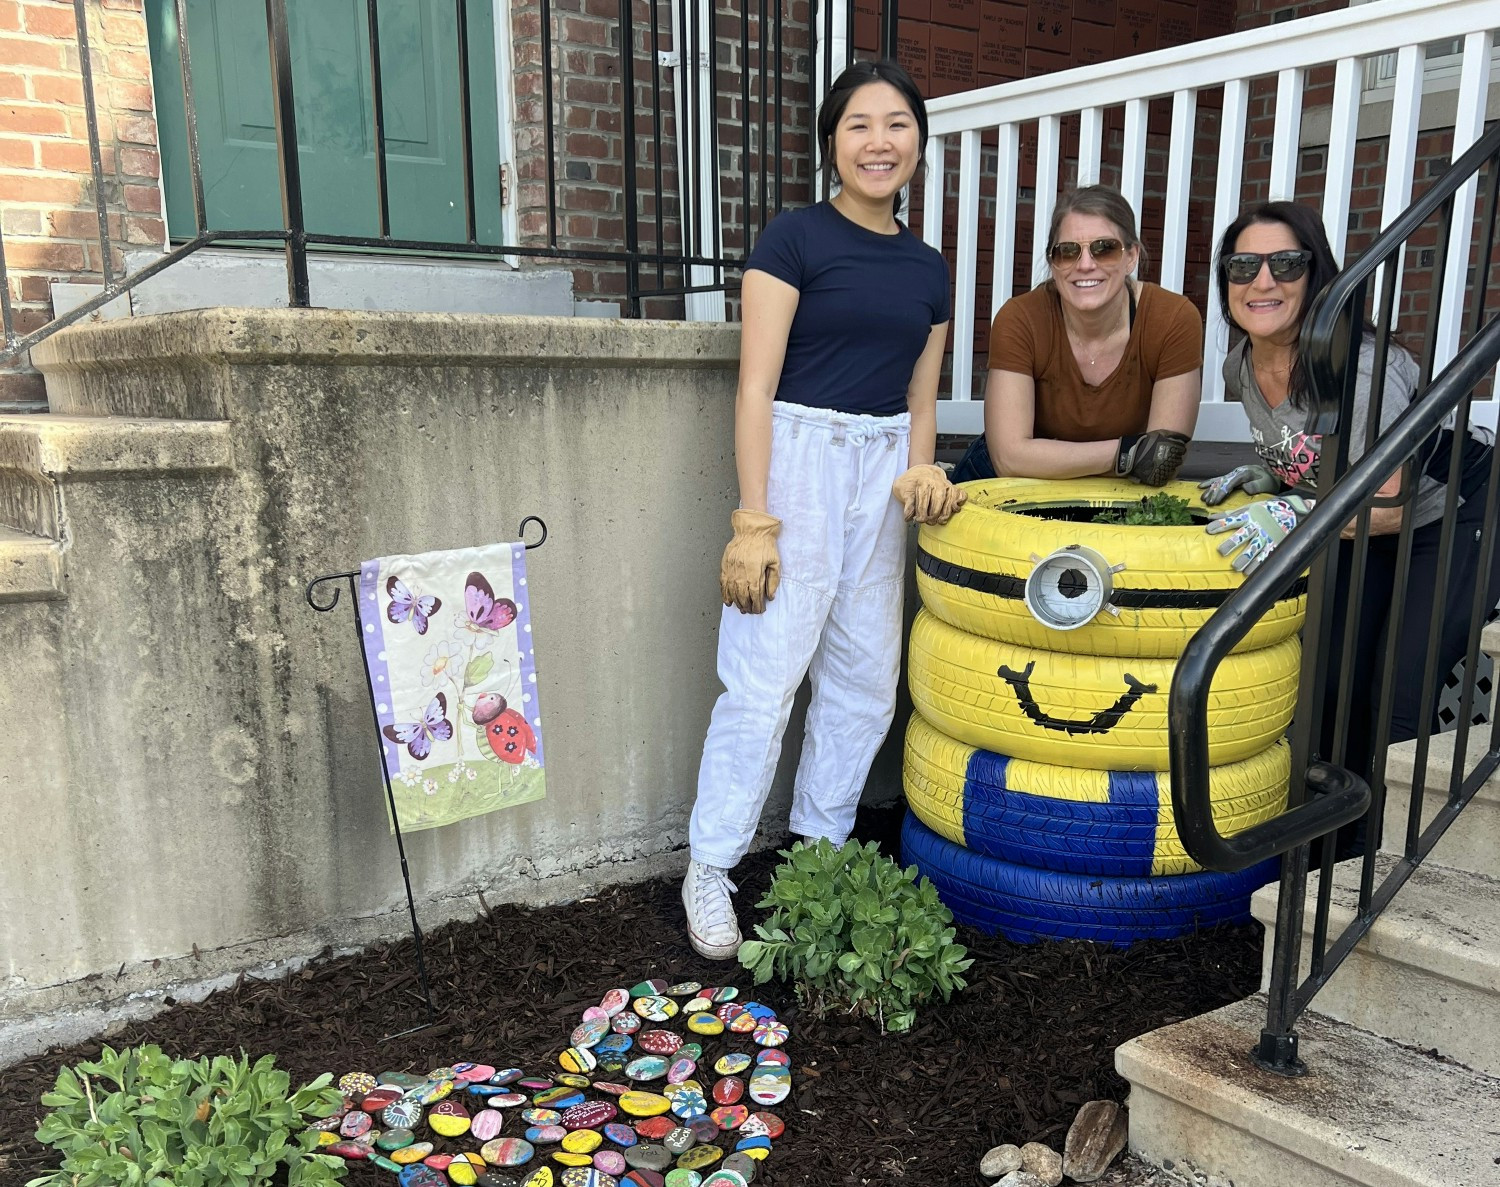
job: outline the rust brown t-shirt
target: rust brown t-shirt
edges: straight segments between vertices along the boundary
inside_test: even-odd
[[[1114,372],[1099,386],[1085,382],[1067,339],[1059,297],[1049,283],[1007,301],[995,316],[990,337],[988,368],[1030,375],[1036,384],[1033,437],[1069,441],[1097,441],[1146,431],[1154,382],[1190,372],[1202,366],[1203,322],[1196,308],[1185,298],[1150,282],[1139,285],[1135,320],[1123,358]]]

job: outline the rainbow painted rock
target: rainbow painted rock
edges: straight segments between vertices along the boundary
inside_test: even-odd
[[[685,1152],[677,1161],[678,1168],[699,1170],[716,1164],[721,1158],[723,1153],[717,1145],[698,1145]]]
[[[755,1026],[753,1034],[754,1041],[760,1046],[768,1048],[776,1048],[782,1046],[789,1037],[789,1030],[786,1024],[775,1018],[771,1017],[762,1020]]]
[[[560,1124],[562,1112],[556,1109],[532,1107],[521,1110],[519,1115],[523,1121],[535,1125]]]
[[[577,1129],[567,1133],[561,1143],[565,1152],[583,1154],[591,1154],[600,1147],[603,1141],[602,1135],[593,1129]]]
[[[503,1127],[504,1115],[499,1111],[487,1108],[476,1113],[471,1120],[470,1131],[474,1139],[482,1143],[493,1139],[499,1135]]]
[[[583,1102],[585,1096],[576,1089],[566,1085],[560,1085],[537,1093],[532,1098],[534,1105],[560,1109],[564,1109]]]
[[[735,1034],[752,1034],[760,1025],[752,1015],[742,1012],[734,1017],[727,1025],[729,1030]]]
[[[481,1147],[480,1154],[489,1165],[504,1167],[520,1166],[531,1160],[535,1152],[530,1142],[516,1138],[506,1137],[493,1140]]]
[[[665,1113],[672,1107],[672,1103],[666,1097],[653,1093],[641,1091],[629,1091],[619,1097],[619,1107],[628,1114],[639,1117],[649,1117]]]
[[[750,1097],[756,1104],[767,1105],[779,1104],[786,1099],[790,1092],[791,1084],[790,1069],[772,1064],[758,1065],[749,1082]]]
[[[444,1100],[455,1090],[456,1082],[450,1079],[431,1080],[422,1086],[411,1091],[411,1098],[416,1100],[420,1105],[431,1105]]]
[[[618,1115],[618,1109],[615,1104],[605,1101],[589,1101],[569,1108],[560,1115],[559,1123],[565,1128],[571,1130],[594,1129],[612,1121]]]

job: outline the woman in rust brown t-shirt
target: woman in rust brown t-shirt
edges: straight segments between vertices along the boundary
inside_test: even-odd
[[[1092,185],[1061,196],[1054,212],[1046,248],[1051,277],[1036,289],[1008,301],[996,315],[991,332],[984,434],[973,444],[954,474],[954,482],[1001,475],[1046,478],[1112,475],[1159,486],[1174,477],[1195,424],[1201,388],[1203,321],[1195,307],[1183,297],[1132,277],[1142,254],[1132,209],[1116,190]]]

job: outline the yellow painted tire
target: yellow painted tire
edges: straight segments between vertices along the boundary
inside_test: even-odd
[[[1244,580],[1216,550],[1221,538],[1208,535],[1201,527],[1127,527],[1042,518],[1024,511],[1046,508],[1128,506],[1151,492],[1137,484],[1105,479],[1044,480],[1006,478],[963,483],[969,502],[945,526],[923,525],[918,536],[917,583],[924,607],[966,633],[1029,647],[1094,655],[1176,657],[1191,636]],[[1123,568],[1112,576],[1114,613],[1104,609],[1084,625],[1062,630],[1043,624],[1028,608],[1022,590],[1039,561],[1078,545]],[[1248,652],[1281,642],[1299,631],[1305,611],[1305,581],[1299,581],[1250,631],[1235,650]],[[1192,510],[1206,519],[1210,513],[1194,483],[1177,482],[1161,489],[1188,501]],[[1232,508],[1252,500],[1236,493],[1217,509]]]
[[[914,705],[929,722],[956,740],[1016,758],[1105,771],[1160,771],[1169,768],[1167,706],[1175,659],[1079,655],[1022,647],[966,634],[925,610],[918,613],[909,643],[908,681]],[[1295,636],[1255,652],[1230,654],[1217,670],[1207,698],[1210,764],[1220,765],[1245,759],[1275,743],[1283,734],[1295,710],[1301,645]]]
[[[1100,771],[1014,759],[953,740],[914,712],[906,734],[903,769],[905,793],[911,809],[931,830],[965,848],[1020,865],[1072,873],[1095,873],[1112,877],[1179,875],[1202,870],[1185,852],[1174,822],[1168,772]],[[1222,835],[1232,835],[1279,814],[1285,808],[1290,770],[1290,747],[1284,739],[1245,760],[1209,769],[1210,796],[1216,825]]]

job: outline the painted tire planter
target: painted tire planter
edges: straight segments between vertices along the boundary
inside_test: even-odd
[[[1106,771],[1164,771],[1169,768],[1167,706],[1175,659],[1110,657],[1034,649],[969,635],[924,610],[917,615],[909,642],[908,679],[914,706],[931,724],[958,741],[1017,758]],[[1294,637],[1254,652],[1230,654],[1217,670],[1208,697],[1210,762],[1216,766],[1245,759],[1275,743],[1283,734],[1295,710],[1300,660],[1300,642]]]
[[[969,502],[946,526],[923,526],[918,535],[917,584],[924,606],[941,620],[966,633],[1035,649],[1127,657],[1176,657],[1189,638],[1244,580],[1217,552],[1218,538],[1207,535],[1201,527],[1141,527],[1081,522],[1099,508],[1135,506],[1148,490],[1136,484],[1104,479],[1045,480],[1007,478],[965,483]],[[1305,611],[1305,582],[1300,582],[1253,627],[1235,650],[1248,653],[1284,641],[1299,631]],[[1046,591],[1070,626],[1058,630],[1035,617],[1026,602]],[[1161,489],[1186,501],[1205,521],[1210,513],[1194,483],[1175,482]],[[1232,509],[1253,499],[1236,493],[1217,509]],[[1068,563],[1070,549],[1082,563]]]
[[[1218,923],[1239,923],[1249,920],[1249,899],[1253,891],[1276,877],[1278,865],[1274,859],[1234,874],[1207,872],[1160,878],[1134,878],[1055,872],[1011,863],[960,846],[936,834],[909,811],[902,829],[902,860],[930,879],[958,921],[1020,943],[1051,939],[1084,939],[1124,946],[1143,938],[1170,938]]]
[[[912,811],[930,829],[961,847],[1015,864],[1072,873],[1096,873],[1114,877],[1180,875],[1202,870],[1184,850],[1173,820],[1168,772],[1114,772],[1065,767],[1011,758],[955,741],[914,713],[906,735],[903,770],[905,792]],[[1221,834],[1231,835],[1280,813],[1285,808],[1290,769],[1290,746],[1282,740],[1246,760],[1210,769],[1210,787],[1216,824]]]

